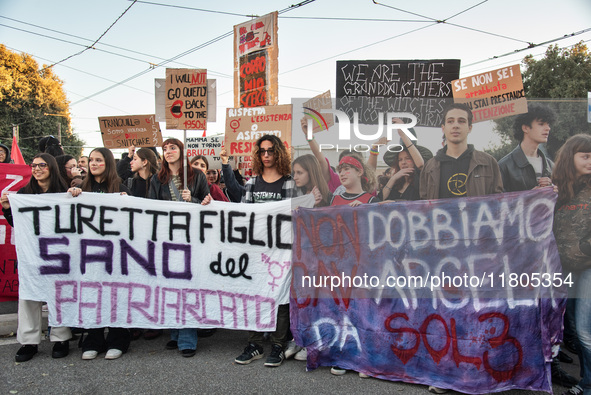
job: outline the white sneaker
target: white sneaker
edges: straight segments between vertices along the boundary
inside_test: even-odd
[[[288,344],[288,345],[285,351],[284,350],[285,359],[289,359],[298,353],[302,348],[296,344],[294,340],[291,340]]]
[[[294,359],[300,361],[307,361],[307,350],[304,346],[302,349],[295,354]]]
[[[98,354],[99,353],[95,350],[88,350],[90,351],[85,351],[82,355],[82,359],[85,360],[92,360],[96,358]]]
[[[428,391],[429,389],[429,392],[437,394],[443,394],[448,392],[450,390],[433,386],[429,386]]]
[[[343,369],[337,366],[333,366],[330,371],[331,373],[331,374],[339,376],[346,374],[346,369]]]
[[[360,378],[368,378],[370,377],[366,374],[361,372],[358,372]]]
[[[584,392],[582,388],[578,385],[576,385],[572,387],[567,391],[562,394],[563,395],[582,395]]]
[[[109,360],[113,360],[118,358],[122,356],[123,352],[121,350],[117,349],[109,349],[106,354],[105,359]]]

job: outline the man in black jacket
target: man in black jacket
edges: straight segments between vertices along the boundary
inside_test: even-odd
[[[551,109],[545,106],[534,103],[528,106],[528,113],[517,115],[514,124],[514,138],[520,142],[514,150],[498,162],[503,181],[503,185],[506,192],[520,191],[553,185],[550,177],[554,163],[539,149],[539,145],[547,142],[550,130],[550,125],[555,121],[555,114]]]

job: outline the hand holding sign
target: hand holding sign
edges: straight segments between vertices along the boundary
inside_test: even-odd
[[[220,157],[222,161],[222,164],[227,165],[228,163],[229,157],[226,151],[225,147],[222,147],[221,151],[220,152]]]
[[[3,208],[8,210],[9,208],[10,210],[10,204],[8,198],[8,191],[4,191],[1,196],[0,201],[1,203]]]

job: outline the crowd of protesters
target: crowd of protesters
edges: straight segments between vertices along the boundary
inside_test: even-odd
[[[552,349],[552,383],[571,388],[565,394],[577,394],[591,389],[591,233],[591,218],[587,204],[591,198],[591,136],[583,134],[574,135],[561,147],[553,164],[543,148],[555,119],[554,113],[544,105],[530,104],[528,113],[514,117],[514,136],[518,143],[514,150],[498,162],[489,154],[476,150],[468,141],[472,126],[472,112],[464,104],[452,104],[443,114],[442,130],[445,144],[434,154],[428,149],[418,145],[400,130],[400,152],[387,152],[382,159],[389,167],[381,176],[375,175],[381,140],[372,146],[367,159],[357,152],[343,151],[333,168],[313,138],[307,139],[312,153],[298,157],[292,163],[290,153],[280,139],[267,134],[257,141],[252,152],[253,176],[245,182],[238,171],[231,168],[227,153],[221,149],[222,170],[211,169],[206,156],[192,157],[186,170],[183,158],[184,144],[176,139],[166,139],[162,146],[162,159],[154,148],[130,149],[117,164],[110,149],[95,148],[88,157],[75,158],[65,155],[57,139],[50,135],[39,142],[39,152],[31,164],[32,179],[17,193],[34,194],[68,191],[74,196],[84,193],[121,193],[143,198],[208,204],[212,199],[237,203],[262,203],[287,199],[304,194],[313,194],[316,207],[340,205],[356,206],[380,202],[470,197],[551,187],[559,194],[555,212],[554,231],[564,272],[576,274],[577,282],[568,302],[565,317],[564,346],[579,356],[581,367],[581,380],[572,377],[561,368],[560,363],[573,363],[572,359],[555,344]],[[131,340],[142,336],[142,329],[109,328],[106,338],[104,328],[84,330],[87,334],[82,344],[82,359],[93,359],[105,351],[107,359],[117,359],[128,350]],[[41,302],[19,300],[17,340],[23,345],[16,353],[16,361],[26,361],[34,356],[41,339]],[[287,358],[306,360],[306,349],[295,344],[290,331],[289,305],[278,307],[276,331],[267,335],[273,346],[264,366],[277,367]],[[195,356],[198,337],[210,335],[215,331],[186,328],[171,330],[166,349],[179,349],[183,357]],[[234,361],[239,364],[247,364],[264,356],[264,333],[250,332],[244,350]],[[51,328],[51,341],[55,342],[51,356],[58,359],[69,354],[70,328]],[[12,217],[7,195],[3,194],[1,199],[4,216],[12,225]],[[0,162],[9,163],[11,150],[0,143]],[[155,329],[143,332],[145,339],[154,339],[163,333]],[[448,389],[431,386],[428,391],[444,394]],[[330,371],[336,375],[345,374],[345,370],[335,366]],[[306,122],[302,120],[302,132],[307,134]]]

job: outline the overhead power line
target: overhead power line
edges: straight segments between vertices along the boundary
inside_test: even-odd
[[[282,75],[319,63],[353,52],[375,45],[397,38],[434,26],[438,24],[436,22],[428,25],[399,34],[394,36],[371,43],[351,50],[347,51],[325,58],[306,64],[284,72],[278,74]]]
[[[92,44],[88,46],[84,49],[57,62],[49,66],[48,66],[41,70],[41,72],[48,68],[50,68],[67,60],[71,58],[79,55],[85,52],[89,49],[92,49],[94,45],[98,43],[102,37],[104,37],[111,28],[119,21],[136,2],[138,0],[133,0],[132,4],[106,29],[99,37],[99,38],[95,40]]]
[[[440,24],[446,24],[460,28],[498,37],[525,43],[530,44],[529,42],[502,35],[495,33],[488,32],[481,30],[457,24],[448,22],[449,20],[474,8],[488,1],[488,0],[481,1],[481,2],[467,8],[447,18],[443,19],[438,19],[416,13],[396,7],[381,3],[377,2],[376,0],[372,0],[374,4],[399,11],[405,13],[417,16],[436,22]]]
[[[176,60],[208,46],[233,35],[233,30],[230,31],[186,51],[175,56],[138,73],[97,92],[83,98],[73,103],[72,106],[73,106],[107,91],[141,76]],[[288,12],[314,2],[316,0],[304,0],[304,1],[290,6],[282,10],[278,11],[278,14]]]
[[[115,82],[115,81],[102,76],[91,73],[80,69],[65,65],[59,65],[62,67],[70,69],[90,76],[110,82]],[[32,57],[50,62],[54,61],[43,57],[22,51],[18,49],[6,46],[7,49],[18,52],[26,54]],[[126,87],[142,92],[149,94],[153,94],[154,93],[138,88],[129,85],[125,85]]]
[[[168,4],[159,3],[155,2],[143,1],[137,0],[138,3],[167,7],[181,9],[199,11],[209,13],[223,14],[227,15],[245,17],[258,17],[258,15],[248,15],[236,13],[222,11],[197,8]]]
[[[6,19],[15,22],[56,33],[69,37],[91,42],[93,40],[80,36],[53,29],[16,19],[0,15],[0,18]],[[99,45],[121,50],[127,53],[133,53],[151,58],[151,59],[166,60],[165,58],[131,49],[110,44],[103,42],[96,44]],[[14,27],[8,25],[0,24],[2,26],[32,34],[51,39],[56,40],[83,47],[87,47],[87,45],[61,39],[35,32]],[[156,62],[151,62],[147,60],[137,58],[105,50],[94,46],[94,50],[129,59],[138,61],[144,63],[153,64]],[[232,78],[231,75],[208,69],[208,73],[211,73],[221,77]],[[174,62],[180,65],[188,67],[194,67],[192,65],[180,62]]]
[[[465,66],[466,67],[472,66],[478,64],[492,60],[507,56],[528,50],[536,47],[541,46],[547,45],[555,42],[569,38],[591,31],[591,27],[580,31],[575,32],[553,39],[537,44],[530,43],[526,48],[519,49],[500,55],[496,56],[483,60],[472,63]]]

